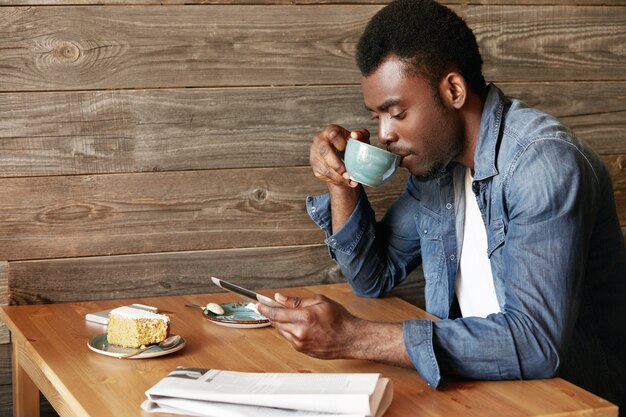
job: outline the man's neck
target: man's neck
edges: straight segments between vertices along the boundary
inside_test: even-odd
[[[474,158],[480,126],[484,104],[484,100],[478,95],[473,93],[469,93],[463,111],[464,133],[465,145],[463,150],[455,160],[465,166],[471,168],[473,173],[474,167]]]

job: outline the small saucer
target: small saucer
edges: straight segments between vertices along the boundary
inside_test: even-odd
[[[224,314],[218,315],[205,309],[204,312],[204,316],[210,321],[220,326],[236,328],[256,328],[270,326],[271,324],[267,318],[256,311],[247,307],[251,302],[234,302],[230,303],[220,304],[224,310]]]
[[[138,349],[128,348],[116,345],[110,345],[107,340],[107,333],[102,333],[91,338],[88,342],[88,347],[93,351],[100,354],[113,357],[120,357],[126,354],[131,353]],[[153,346],[145,351],[130,358],[131,359],[140,359],[156,357],[166,355],[181,350],[186,344],[185,340],[181,337],[179,343],[175,346],[168,349],[164,349],[156,345]]]

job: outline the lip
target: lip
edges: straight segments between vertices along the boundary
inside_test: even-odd
[[[409,155],[410,157],[411,153],[402,152],[398,152],[400,151],[399,149],[395,149],[392,147],[387,147],[387,151],[401,158],[399,166],[401,167],[405,167],[405,160]]]
[[[398,155],[402,158],[401,159],[399,166],[405,168],[409,162],[410,158],[413,155],[411,154],[408,154],[404,155]]]
[[[392,146],[387,146],[386,149],[387,151],[396,155],[402,158],[408,155],[408,153],[400,148]]]

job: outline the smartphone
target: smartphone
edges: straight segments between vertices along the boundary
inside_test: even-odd
[[[251,300],[255,302],[259,302],[265,305],[272,307],[282,308],[283,306],[272,299],[261,294],[252,291],[229,282],[215,277],[211,277],[212,282],[216,285],[226,290],[237,294]]]

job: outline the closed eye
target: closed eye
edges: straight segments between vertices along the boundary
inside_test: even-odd
[[[406,114],[406,111],[403,111],[399,113],[394,115],[390,114],[389,113],[389,117],[393,119],[400,120],[404,118]]]

